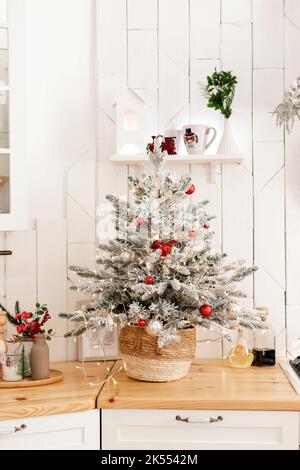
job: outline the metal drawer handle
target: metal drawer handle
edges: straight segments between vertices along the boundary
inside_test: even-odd
[[[21,431],[25,430],[27,426],[24,424],[19,425],[21,426],[15,426],[11,428],[0,430],[0,437],[2,436],[14,434]]]
[[[177,421],[180,421],[188,423],[211,423],[223,421],[223,417],[221,416],[216,417],[218,418],[206,417],[190,417],[182,418],[181,416],[177,415],[176,418]]]

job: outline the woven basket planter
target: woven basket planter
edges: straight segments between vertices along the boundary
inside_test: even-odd
[[[121,329],[120,336],[120,349],[122,356],[124,368],[128,376],[137,380],[153,382],[164,382],[177,380],[185,376],[189,370],[191,363],[195,356],[196,340],[196,331],[194,327],[178,330],[177,333],[180,339],[172,342],[163,348],[158,348],[157,343],[157,337],[149,336],[144,329],[136,326],[126,326]]]

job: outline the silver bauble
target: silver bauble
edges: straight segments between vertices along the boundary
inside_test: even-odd
[[[145,329],[146,333],[151,336],[158,336],[161,331],[163,326],[160,320],[152,319],[150,319]]]
[[[227,318],[231,320],[233,320],[237,319],[237,318],[240,313],[240,307],[238,304],[234,303],[228,305],[226,309]]]
[[[126,252],[125,252],[121,254],[121,260],[124,262],[126,262],[130,260],[131,258],[131,257],[130,253]]]

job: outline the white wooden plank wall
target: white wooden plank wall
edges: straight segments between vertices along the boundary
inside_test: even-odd
[[[212,224],[216,234],[215,246],[234,258],[243,258],[250,263],[255,262],[260,268],[258,273],[244,281],[242,286],[247,294],[246,304],[270,306],[271,318],[278,334],[278,350],[285,352],[287,335],[289,346],[300,334],[300,297],[298,283],[300,272],[300,254],[298,247],[300,232],[300,201],[299,124],[291,137],[284,136],[283,130],[276,127],[271,112],[282,97],[284,88],[300,73],[297,53],[300,43],[300,3],[294,0],[97,0],[98,64],[98,183],[99,201],[103,203],[105,192],[113,192],[128,197],[126,178],[133,168],[113,166],[108,159],[116,150],[115,110],[112,106],[121,87],[126,84],[138,90],[148,102],[147,135],[168,128],[181,128],[183,124],[205,122],[217,128],[220,137],[223,123],[217,112],[208,109],[199,89],[199,83],[218,66],[231,69],[237,74],[239,81],[231,123],[244,160],[242,166],[225,166],[219,170],[216,184],[210,184],[208,167],[182,164],[176,167],[180,173],[190,171],[197,189],[192,199],[210,198],[210,211],[218,217]],[[219,343],[202,344],[198,348],[199,355],[220,357],[229,348]],[[209,151],[215,152],[217,142]],[[208,331],[200,336],[212,336]],[[113,21],[108,20],[113,14]]]

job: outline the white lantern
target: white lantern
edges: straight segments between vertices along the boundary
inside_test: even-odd
[[[117,153],[123,155],[129,155],[145,153],[146,144],[145,139],[145,102],[139,94],[131,88],[126,88],[120,95],[117,101],[116,107],[117,111]]]

